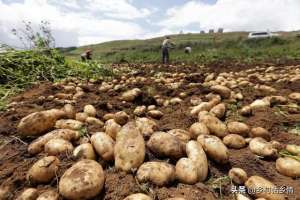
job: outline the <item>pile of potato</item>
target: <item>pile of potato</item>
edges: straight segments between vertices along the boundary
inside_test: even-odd
[[[112,113],[97,118],[97,109],[92,105],[86,105],[80,112],[76,112],[72,105],[85,94],[80,83],[73,80],[61,84],[65,93],[59,93],[52,97],[46,97],[66,104],[60,109],[53,109],[33,113],[23,118],[17,126],[20,135],[37,137],[28,147],[28,152],[32,155],[43,153],[47,155],[32,165],[27,174],[27,179],[30,185],[47,184],[56,179],[60,164],[59,155],[66,155],[72,157],[77,161],[58,179],[58,191],[47,191],[41,194],[34,188],[25,189],[18,199],[57,199],[61,196],[66,199],[91,199],[100,194],[105,185],[105,171],[100,163],[106,162],[110,165],[114,165],[115,169],[134,174],[139,183],[150,183],[157,186],[168,186],[175,182],[187,184],[193,184],[206,181],[209,175],[210,166],[208,160],[225,166],[230,160],[229,149],[249,148],[252,153],[262,158],[273,159],[276,163],[276,168],[280,174],[290,177],[300,177],[300,161],[289,157],[280,157],[278,153],[284,148],[291,153],[300,156],[299,146],[290,144],[285,147],[278,142],[272,140],[272,134],[263,127],[251,127],[244,122],[227,119],[228,104],[235,103],[243,100],[242,87],[252,87],[259,91],[264,97],[242,107],[239,111],[240,115],[248,116],[258,111],[266,109],[276,105],[299,104],[299,92],[292,93],[287,96],[275,96],[277,90],[270,85],[271,81],[282,82],[299,80],[298,70],[288,67],[290,74],[280,73],[273,73],[275,68],[256,68],[238,72],[215,74],[207,74],[204,82],[199,84],[211,92],[203,97],[190,97],[184,92],[179,93],[177,97],[169,98],[158,95],[152,96],[158,105],[138,105],[130,114],[123,111]],[[190,75],[183,73],[166,73],[147,78],[141,76],[131,77],[124,76],[110,81],[102,82],[98,90],[100,92],[124,91],[118,97],[123,104],[133,102],[142,95],[143,91],[137,87],[123,91],[128,85],[142,84],[148,81],[152,81],[156,84],[162,84],[172,90],[179,89]],[[165,115],[158,108],[167,107],[182,103],[185,98],[189,98],[190,115],[198,121],[190,125],[189,130],[179,129],[174,129],[167,131],[161,131],[156,122]],[[248,177],[247,172],[240,168],[233,168],[227,173],[234,185],[245,185],[249,189],[275,187],[273,183],[260,176],[254,176]],[[279,200],[284,199],[284,195],[263,192],[252,196],[261,200]],[[151,196],[140,193],[128,195],[124,200],[152,200]],[[99,132],[82,134],[82,130],[90,124],[99,126]],[[151,152],[158,160],[147,160],[146,151]],[[237,194],[236,199],[240,200],[251,198]],[[252,84],[251,79],[258,79],[262,84]],[[199,83],[189,83],[188,87],[198,87]],[[168,200],[185,200],[181,197],[175,197]],[[294,108],[293,113],[300,112]]]

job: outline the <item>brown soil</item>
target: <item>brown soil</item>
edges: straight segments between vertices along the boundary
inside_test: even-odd
[[[139,75],[151,77],[151,70],[171,73],[184,72],[190,75],[178,90],[172,90],[163,85],[157,85],[150,81],[143,85],[130,85],[127,89],[138,87],[142,89],[143,95],[131,103],[122,103],[119,99],[120,92],[99,93],[98,89],[99,84],[84,87],[85,95],[79,99],[75,106],[78,112],[87,104],[93,104],[97,110],[97,117],[101,119],[104,114],[124,110],[132,116],[133,110],[138,105],[150,105],[155,103],[152,94],[158,94],[164,97],[174,97],[184,90],[188,95],[181,104],[167,107],[158,107],[165,114],[160,120],[156,120],[161,131],[166,131],[177,128],[188,129],[197,119],[189,117],[190,96],[203,96],[209,92],[200,87],[191,89],[186,86],[191,82],[204,82],[203,70],[196,66],[167,66],[153,65],[151,66],[131,66],[139,70]],[[62,104],[40,99],[37,97],[54,95],[62,89],[49,83],[42,83],[29,89],[10,100],[18,103],[12,108],[0,114],[0,183],[2,187],[7,186],[14,200],[18,194],[31,185],[26,180],[26,173],[33,163],[46,155],[40,154],[34,158],[27,153],[27,146],[34,138],[26,138],[18,139],[16,127],[21,118],[33,112],[54,108],[61,108]],[[157,187],[150,184],[138,184],[133,175],[115,171],[112,163],[102,163],[106,173],[105,189],[96,199],[111,200],[121,200],[130,194],[140,192],[146,192],[156,200],[162,200],[171,197],[184,197],[189,200],[206,200],[221,199],[219,188],[211,187],[207,182],[194,185],[188,185],[177,183],[164,187]],[[276,170],[274,160],[267,160],[256,157],[248,148],[238,150],[230,150],[230,162],[226,165],[222,165],[209,161],[210,169],[209,179],[213,180],[227,175],[229,169],[233,167],[243,168],[249,175],[259,175],[268,179],[279,186],[290,186],[294,188],[294,193],[286,197],[290,200],[300,199],[300,180],[289,178],[280,174]],[[251,126],[261,126],[269,130],[272,134],[272,139],[286,144],[290,143],[300,145],[300,136],[288,133],[286,127],[290,127],[300,122],[300,115],[291,113],[287,116],[276,113],[275,107],[261,112],[257,112],[251,117],[243,118],[244,122]],[[207,70],[211,72],[238,71],[247,69],[252,66],[240,66],[227,63],[225,65],[235,67],[224,67],[224,64],[217,64]],[[300,92],[300,83],[292,85],[274,83],[274,87],[279,91],[277,95],[286,95],[292,92]],[[242,90],[245,98],[240,105],[246,105],[262,95],[257,92],[246,88]],[[57,177],[61,176],[65,170],[75,162],[70,156],[60,155],[61,165]],[[222,199],[235,199],[230,192],[230,183],[225,183],[222,188]],[[50,188],[57,189],[57,178],[49,184],[35,186],[41,192]],[[98,127],[88,127],[88,131],[99,131]],[[156,158],[148,151],[147,160]],[[112,104],[113,108],[109,109],[107,103]],[[232,115],[228,119],[236,117]],[[278,68],[284,67],[279,64]]]

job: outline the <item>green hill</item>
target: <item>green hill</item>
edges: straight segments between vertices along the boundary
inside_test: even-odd
[[[208,63],[223,60],[236,60],[240,62],[252,62],[267,61],[281,59],[289,60],[294,59],[300,59],[300,37],[299,32],[279,32],[280,36],[266,39],[247,39],[248,33],[246,32],[229,32],[231,33],[213,34],[188,34],[172,35],[171,37],[176,46],[171,53],[171,60],[174,62],[187,62]],[[104,63],[128,62],[132,63],[159,62],[161,58],[160,47],[163,37],[143,40],[124,40],[107,42],[93,45],[64,49],[63,51],[66,56],[73,59],[80,59],[80,55],[85,49],[90,48],[93,50],[93,59],[98,60]],[[193,50],[190,55],[184,53],[184,47],[191,46]]]

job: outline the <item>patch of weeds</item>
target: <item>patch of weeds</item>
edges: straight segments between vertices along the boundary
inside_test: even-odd
[[[274,106],[274,111],[275,115],[280,116],[282,116],[287,117],[288,115],[288,113],[281,109],[281,107],[276,106],[275,108]]]
[[[285,150],[281,150],[279,153],[280,156],[285,157],[289,157],[294,159],[300,162],[300,156],[295,155],[288,151],[284,149]]]
[[[88,135],[88,131],[86,127],[83,127],[80,129],[79,130],[80,137],[84,137]]]
[[[294,134],[300,136],[300,123],[297,124],[292,128],[288,131],[289,133]]]
[[[211,177],[206,183],[206,185],[214,190],[219,192],[221,200],[222,198],[223,200],[222,188],[225,188],[228,184],[232,185],[232,182],[229,176],[224,176],[217,178]]]

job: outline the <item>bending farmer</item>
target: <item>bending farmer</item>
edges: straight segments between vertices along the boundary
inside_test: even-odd
[[[87,50],[83,53],[81,54],[81,58],[83,62],[87,60],[91,60],[92,58],[91,59],[92,54],[92,50],[89,49]]]

